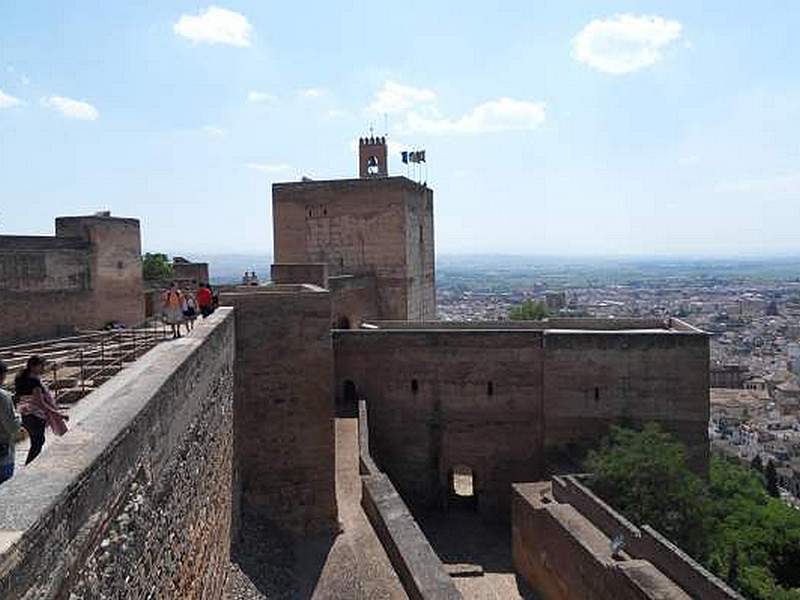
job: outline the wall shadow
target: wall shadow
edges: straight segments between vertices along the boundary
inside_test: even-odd
[[[321,577],[324,566],[337,535],[324,535],[311,538],[300,538],[280,529],[267,519],[256,515],[244,515],[239,538],[233,541],[231,551],[233,569],[228,586],[228,597],[250,597],[255,591],[267,598],[310,598]]]

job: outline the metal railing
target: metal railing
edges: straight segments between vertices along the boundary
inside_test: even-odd
[[[57,401],[76,401],[109,378],[121,371],[127,363],[131,363],[169,336],[169,330],[160,319],[152,319],[137,328],[84,332],[73,336],[10,346],[0,347],[0,358],[10,367],[5,387],[12,388],[14,375],[23,368],[29,356],[36,354],[43,356],[47,360],[42,380],[52,390]]]

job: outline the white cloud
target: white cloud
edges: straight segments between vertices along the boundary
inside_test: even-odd
[[[227,129],[209,125],[207,125],[202,128],[204,132],[212,136],[217,137],[221,137],[227,135]]]
[[[349,116],[349,112],[345,110],[341,109],[337,109],[333,108],[335,109],[330,109],[326,112],[326,116],[331,119],[339,119],[344,118]]]
[[[491,100],[477,106],[461,117],[455,120],[422,112],[412,111],[408,113],[404,127],[407,131],[431,134],[474,134],[505,131],[534,130],[544,122],[546,115],[546,108],[544,102],[533,102],[503,97],[495,100]]]
[[[426,104],[431,103],[436,100],[436,95],[432,90],[404,85],[393,81],[386,81],[381,89],[377,91],[372,102],[368,107],[368,111],[377,114],[392,114],[402,112],[421,104]]]
[[[245,167],[265,173],[272,174],[289,170],[292,169],[290,165],[283,163],[272,164],[270,163],[246,163]]]
[[[443,114],[436,103],[437,95],[433,90],[406,85],[387,80],[376,93],[366,111],[371,114],[380,113],[397,115],[395,130],[402,134],[418,133],[433,134],[474,134],[504,131],[534,130],[545,120],[546,108],[543,102],[521,100],[505,97],[490,100],[476,106],[459,118],[452,118]]]
[[[252,103],[273,103],[277,101],[277,97],[271,94],[265,92],[255,91],[250,91],[247,97],[248,101]]]
[[[324,88],[320,88],[309,88],[301,90],[298,92],[302,97],[309,98],[318,98],[323,96],[327,94],[327,90]]]
[[[65,117],[81,120],[88,120],[93,121],[99,119],[99,111],[93,106],[87,102],[59,96],[41,97],[41,105],[59,112]]]
[[[662,50],[681,37],[682,27],[680,22],[657,16],[639,16],[627,14],[623,14],[605,19],[596,19],[587,24],[573,39],[573,57],[577,60],[605,73],[619,75],[633,72],[652,65],[662,59]]]
[[[173,26],[174,33],[197,43],[224,44],[240,47],[250,47],[250,35],[253,28],[245,16],[236,12],[215,6],[211,6],[196,15],[183,14]]]
[[[0,109],[8,108],[16,106],[23,104],[22,100],[15,97],[7,94],[0,90]]]

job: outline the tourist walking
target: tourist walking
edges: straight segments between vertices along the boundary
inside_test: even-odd
[[[45,361],[41,356],[35,355],[29,358],[25,368],[15,377],[15,397],[18,410],[22,416],[22,424],[29,434],[31,445],[26,460],[26,465],[33,461],[40,453],[45,442],[45,429],[49,426],[55,435],[61,436],[67,431],[66,422],[70,417],[61,413],[52,395],[40,379],[44,369]]]
[[[0,388],[0,484],[9,479],[13,476],[15,461],[15,442],[21,428],[21,418],[15,410],[13,403],[12,395],[1,387]],[[0,386],[4,383],[7,372],[7,365],[0,360]]]
[[[197,317],[198,312],[196,299],[191,293],[187,293],[184,300],[183,309],[184,323],[186,328],[187,334],[194,328],[194,322]]]
[[[165,320],[171,327],[173,339],[181,337],[180,330],[180,326],[183,320],[183,311],[184,299],[182,291],[178,288],[177,283],[173,281],[168,289],[163,296],[164,316]]]
[[[197,303],[201,314],[205,320],[213,311],[213,293],[207,283],[203,282],[199,286],[196,296]]]

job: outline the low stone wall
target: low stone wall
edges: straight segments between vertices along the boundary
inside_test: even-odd
[[[386,475],[379,474],[370,476],[362,477],[362,506],[382,544],[406,592],[412,600],[454,600],[462,598],[443,566],[408,509]]]
[[[556,502],[552,496],[549,482],[513,485],[512,506],[512,548],[515,570],[544,600],[600,599],[611,598],[622,600],[689,600],[690,596],[648,561],[635,559],[623,552],[614,555],[608,538],[572,505]]]
[[[739,594],[647,524],[638,528],[599,498],[580,481],[580,476],[569,475],[552,478],[552,493],[555,500],[570,505],[587,518],[609,538],[621,534],[625,537],[625,549],[630,555],[650,562],[694,597],[712,600],[742,599]]]
[[[358,400],[358,426],[359,458],[359,471],[362,476],[378,475],[380,472],[373,460],[369,448],[369,434],[367,413],[366,400]]]
[[[327,264],[323,263],[276,263],[271,265],[271,273],[270,278],[273,283],[280,284],[312,284],[323,288],[327,287],[328,273]]]
[[[64,437],[50,440],[41,457],[0,487],[0,599],[90,598],[220,598],[224,589],[230,552],[231,493],[233,446],[232,412],[233,398],[234,327],[232,310],[220,309],[185,338],[158,346],[80,402],[82,417],[70,423],[71,429]]]
[[[414,600],[457,600],[462,598],[440,560],[387,476],[378,469],[369,453],[369,430],[365,400],[359,400],[359,463],[362,482],[362,507],[386,552],[407,594]]]

